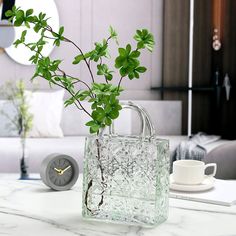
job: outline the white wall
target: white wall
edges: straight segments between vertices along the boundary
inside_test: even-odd
[[[71,38],[85,50],[90,50],[94,41],[99,41],[105,37],[110,24],[118,31],[120,40],[120,46],[124,46],[126,42],[134,41],[132,38],[137,28],[147,28],[153,32],[157,43],[153,54],[148,53],[144,53],[142,59],[142,64],[148,68],[147,73],[139,80],[133,81],[125,80],[123,85],[127,90],[144,90],[143,93],[139,91],[138,94],[143,94],[143,96],[148,98],[146,90],[148,90],[153,86],[157,86],[161,82],[162,28],[162,8],[163,0],[79,0],[55,0],[58,7],[60,18],[60,23],[65,26],[65,35]],[[7,80],[14,80],[23,78],[27,81],[28,87],[32,86],[29,81],[34,71],[34,66],[23,66],[14,62],[5,54],[0,54],[0,85]],[[76,50],[70,45],[64,45],[54,50],[51,56],[54,58],[64,59],[63,68],[70,74],[81,78],[88,81],[89,79],[86,68],[72,65],[71,62],[76,54]],[[115,48],[115,42],[110,45],[112,49],[111,54],[113,57],[117,55]],[[46,81],[40,81],[40,88],[47,89],[48,85]],[[156,98],[156,94],[149,96]]]

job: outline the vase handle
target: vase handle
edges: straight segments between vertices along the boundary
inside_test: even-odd
[[[128,103],[121,103],[123,109],[128,109],[126,108],[137,111],[141,120],[141,132],[140,136],[144,137],[147,136],[147,129],[148,131],[150,136],[154,136],[155,134],[155,129],[152,122],[150,117],[148,113],[144,108],[139,105],[133,103],[129,101]],[[114,135],[115,133],[114,127],[114,123],[113,121],[109,130],[110,135]]]

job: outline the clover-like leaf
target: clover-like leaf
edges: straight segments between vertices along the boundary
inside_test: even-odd
[[[137,48],[140,49],[146,48],[150,51],[152,52],[155,44],[153,35],[146,29],[141,29],[143,30],[137,30],[135,35],[134,38],[138,43],[137,44]]]
[[[100,64],[98,65],[97,66],[97,75],[104,75],[106,79],[106,80],[111,81],[113,77],[112,73],[114,72],[112,70],[111,72],[106,64]]]

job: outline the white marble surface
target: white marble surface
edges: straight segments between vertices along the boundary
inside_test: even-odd
[[[138,227],[103,223],[99,222],[84,221],[81,216],[81,193],[82,187],[81,183],[82,179],[80,175],[78,183],[72,190],[65,192],[54,192],[45,187],[40,180],[30,181],[23,181],[17,180],[17,175],[0,175],[0,235],[25,236],[70,236],[74,235],[85,236],[176,236],[236,236],[236,206],[228,207],[207,204],[174,199],[170,199],[170,206],[169,217],[167,221],[155,228],[149,229]]]

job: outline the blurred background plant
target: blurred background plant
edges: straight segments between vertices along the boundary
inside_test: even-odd
[[[27,96],[27,92],[25,88],[25,84],[23,80],[21,80],[14,82],[8,82],[2,86],[0,90],[1,96],[8,100],[13,106],[15,111],[14,112],[15,116],[12,118],[6,111],[0,110],[1,114],[5,116],[9,120],[9,124],[7,128],[16,131],[19,136],[21,140],[22,154],[20,161],[21,179],[26,179],[29,177],[28,170],[28,166],[26,162],[27,155],[26,152],[26,140],[29,134],[29,133],[33,126],[33,116],[30,112],[29,100],[29,96]]]

